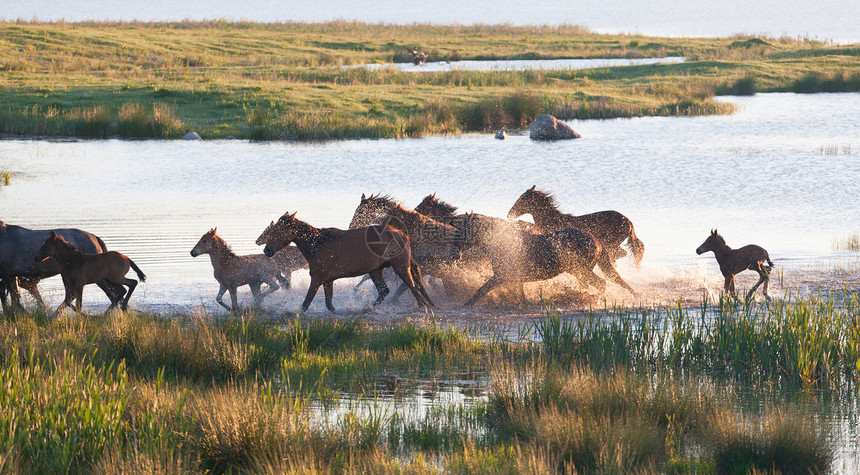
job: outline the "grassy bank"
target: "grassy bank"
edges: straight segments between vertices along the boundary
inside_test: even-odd
[[[732,106],[713,102],[714,94],[749,94],[759,91],[860,91],[858,48],[802,40],[742,37],[713,39],[691,38],[656,38],[633,35],[600,35],[575,27],[447,26],[420,25],[400,26],[337,22],[317,24],[269,24],[210,22],[184,23],[8,23],[0,25],[0,133],[13,136],[70,136],[81,137],[176,138],[193,129],[206,138],[305,139],[408,137],[526,126],[538,113],[548,112],[565,119],[730,113]],[[405,61],[405,50],[415,46],[430,52],[430,60],[687,57],[687,63],[569,71],[405,73],[394,70],[337,69],[343,65]]]
[[[796,297],[767,306],[739,305],[728,301],[666,311],[624,310],[568,319],[551,310],[533,328],[539,339],[516,339],[408,323],[372,328],[356,320],[303,320],[265,321],[250,313],[221,321],[200,314],[159,316],[136,313],[47,319],[43,313],[6,313],[0,321],[0,401],[5,409],[0,418],[0,472],[191,473],[210,472],[447,473],[598,472],[741,473],[776,470],[786,473],[826,472],[834,461],[833,430],[826,421],[832,404],[855,404],[859,335],[854,319],[860,306],[855,292]],[[443,394],[483,394],[487,395],[465,403],[426,403]],[[821,406],[808,404],[811,393],[823,399]],[[419,400],[419,413],[401,410]]]

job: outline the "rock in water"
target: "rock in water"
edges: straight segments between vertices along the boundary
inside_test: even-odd
[[[496,132],[495,137],[497,139],[502,140],[506,139],[506,133],[503,129]]]
[[[191,131],[184,135],[183,138],[185,140],[200,140],[201,136],[195,132]]]
[[[556,118],[548,114],[540,114],[530,125],[530,138],[533,140],[550,140],[548,141],[580,138],[580,135],[567,125]]]

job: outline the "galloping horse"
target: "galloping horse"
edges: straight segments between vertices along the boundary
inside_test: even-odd
[[[34,261],[41,262],[52,257],[59,266],[66,293],[63,303],[57,308],[55,315],[65,306],[71,306],[73,297],[76,301],[76,312],[80,314],[82,306],[82,293],[85,285],[103,281],[107,281],[119,286],[128,286],[128,293],[123,288],[124,300],[122,294],[111,299],[110,309],[114,308],[122,299],[122,310],[127,309],[129,299],[137,285],[137,281],[125,277],[130,268],[134,269],[141,281],[145,281],[146,277],[136,264],[126,256],[114,251],[109,251],[98,254],[86,254],[81,252],[72,244],[56,233],[52,232],[35,254]]]
[[[636,292],[623,279],[615,268],[614,261],[627,254],[620,246],[627,239],[629,243],[637,266],[641,263],[645,245],[635,235],[632,222],[618,211],[604,211],[578,216],[563,213],[559,211],[553,196],[546,192],[538,190],[534,186],[521,195],[508,213],[509,220],[527,213],[532,215],[537,226],[545,233],[567,228],[575,228],[593,235],[600,243],[603,250],[598,258],[598,266],[609,279],[626,289],[636,297]]]
[[[259,306],[263,298],[279,289],[278,280],[286,289],[291,285],[288,276],[295,270],[308,266],[296,247],[288,246],[270,258],[262,254],[240,256],[235,254],[227,243],[217,233],[217,228],[213,228],[203,235],[190,252],[192,258],[204,254],[209,254],[215,278],[221,285],[215,299],[223,307],[232,312],[238,309],[237,296],[237,287],[244,285],[249,285],[255,301],[255,305]],[[223,296],[226,291],[230,292],[232,308],[223,303]],[[267,290],[261,294],[261,286],[264,282],[268,285]],[[283,270],[286,275],[281,275]]]
[[[102,240],[93,234],[77,229],[32,230],[0,221],[0,283],[10,295],[12,307],[20,306],[20,298],[17,287],[19,285],[30,293],[40,305],[44,305],[37,286],[39,280],[59,274],[61,270],[54,258],[34,263],[34,256],[41,245],[54,233],[62,237],[82,252],[89,254],[96,254],[106,252],[107,248]],[[125,288],[103,281],[97,283],[112,302],[125,295]]]
[[[471,306],[493,289],[501,285],[518,284],[520,295],[524,299],[522,283],[550,279],[562,273],[567,272],[577,277],[581,284],[591,284],[602,293],[605,289],[605,281],[595,274],[593,270],[602,251],[600,243],[590,234],[573,228],[564,229],[548,234],[534,234],[518,230],[509,230],[504,240],[497,236],[488,240],[489,233],[471,233],[463,230],[478,229],[483,226],[477,220],[486,219],[472,213],[465,216],[462,224],[459,228],[457,241],[464,248],[476,245],[483,245],[491,249],[490,255],[492,260],[493,276],[482,285],[465,305]]]
[[[736,299],[737,295],[735,287],[734,276],[747,269],[755,271],[760,275],[759,280],[750,290],[745,299],[749,300],[754,294],[756,289],[763,283],[763,294],[767,300],[771,300],[767,292],[770,272],[773,268],[773,264],[769,257],[768,252],[762,247],[755,245],[747,245],[736,250],[731,249],[725,242],[724,238],[718,234],[717,230],[712,230],[707,239],[695,250],[698,255],[712,250],[720,267],[721,272],[725,279],[724,289]],[[766,267],[763,262],[769,263]]]
[[[621,248],[621,244],[627,240],[633,254],[635,265],[640,265],[644,252],[644,243],[636,237],[632,223],[625,215],[613,210],[603,211],[577,216],[560,212],[553,196],[546,192],[537,189],[533,186],[521,195],[509,211],[508,218],[512,219],[527,214],[531,214],[536,225],[544,232],[550,232],[560,229],[572,227],[591,233],[602,245],[606,254],[610,257],[612,261],[624,257],[627,253]]]
[[[432,304],[424,291],[419,268],[413,261],[409,239],[405,233],[387,225],[371,226],[349,230],[330,228],[318,229],[287,213],[265,230],[255,242],[259,245],[265,244],[264,253],[270,257],[291,243],[295,243],[308,262],[311,280],[307,294],[302,306],[302,312],[307,310],[320,286],[324,287],[326,306],[331,312],[335,311],[332,301],[334,281],[340,278],[370,274],[379,293],[373,305],[379,305],[390,291],[382,278],[382,270],[390,266],[411,291],[419,306],[428,309]]]
[[[421,268],[423,273],[441,278],[447,292],[463,284],[451,267],[453,239],[456,232],[455,226],[438,221],[415,211],[409,210],[403,207],[389,196],[373,195],[367,197],[363,194],[350,225],[350,229],[376,224],[385,223],[405,232],[410,240],[413,258]],[[396,300],[406,287],[400,286],[392,298]],[[356,289],[364,282],[363,278],[356,286]]]

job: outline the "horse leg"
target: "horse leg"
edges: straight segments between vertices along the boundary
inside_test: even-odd
[[[127,310],[129,300],[138,283],[139,282],[133,279],[126,278],[123,283],[129,288],[127,292],[124,291],[125,295],[122,305],[122,310]]]
[[[232,308],[231,312],[235,312],[240,311],[242,310],[239,308],[237,299],[238,289],[237,287],[232,287],[228,288],[231,300]]]
[[[571,273],[576,276],[578,281],[587,289],[589,284],[594,287],[602,294],[605,293],[606,287],[606,281],[594,273],[593,269],[578,267]]]
[[[28,291],[31,295],[36,301],[39,307],[44,307],[44,302],[40,293],[38,289],[38,285],[39,279],[35,278],[19,278],[18,281],[20,287]]]
[[[264,281],[267,285],[267,290],[261,294],[261,299],[275,292],[280,289],[280,285],[277,282],[277,276],[281,276],[278,273],[275,279],[268,275]]]
[[[84,285],[80,285],[76,287],[74,292],[76,301],[76,314],[81,316],[82,308],[82,298]]]
[[[104,292],[111,302],[111,307],[109,308],[113,308],[119,303],[120,303],[126,292],[125,288],[121,286],[116,286],[116,285],[105,280],[102,280],[96,283],[99,288]],[[118,290],[121,289],[121,292]]]
[[[410,265],[410,272],[414,283],[417,288],[427,304],[432,307],[435,307],[435,305],[431,300],[423,284],[423,277],[420,268],[417,263],[413,260]]]
[[[429,310],[430,306],[428,302],[424,300],[424,298],[420,291],[417,289],[412,276],[412,271],[411,267],[413,262],[405,263],[407,262],[402,262],[395,266],[392,262],[392,267],[397,275],[407,286],[416,300],[417,304],[425,309]]]
[[[249,286],[251,290],[255,303],[255,307],[257,307],[261,304],[262,300],[265,295],[261,294],[261,283],[250,283]]]
[[[480,299],[486,295],[489,292],[503,283],[503,281],[498,276],[494,274],[491,278],[486,281],[476,292],[472,298],[466,302],[464,306],[469,307],[473,305]]]
[[[379,305],[383,301],[390,291],[385,281],[381,270],[375,270],[368,274],[368,275],[373,282],[376,287],[378,292],[378,296],[372,305],[375,307]]]
[[[734,274],[730,274],[725,276],[725,280],[724,289],[728,292],[730,296],[737,300],[736,289],[735,291]]]
[[[233,310],[227,306],[223,301],[223,296],[226,292],[227,291],[227,287],[222,284],[221,283],[218,293],[215,298],[216,302],[229,311]]]
[[[517,285],[518,293],[520,304],[528,304],[531,302],[528,302],[525,296],[524,289],[524,283],[520,281]]]
[[[18,279],[14,277],[10,277],[6,282],[6,287],[9,293],[10,301],[12,308],[23,308],[20,300],[20,294],[18,288],[17,281]]]
[[[306,296],[302,304],[301,308],[302,312],[307,311],[317,292],[319,287],[322,285],[322,281],[319,279],[312,276],[310,285],[307,292]]]
[[[598,266],[601,270],[609,279],[627,290],[636,298],[637,294],[632,287],[627,284],[620,275],[615,268],[613,261],[609,259],[609,257],[604,254],[598,259]]]
[[[361,279],[353,288],[353,292],[357,292],[364,283],[368,280],[372,280],[372,278],[369,274],[365,274]]]
[[[290,273],[285,274],[280,271],[276,274],[276,278],[284,289],[289,289],[291,286],[291,277]]]
[[[325,297],[325,303],[328,310],[333,313],[336,311],[332,301],[333,295],[333,281],[330,281],[323,284],[324,293]]]

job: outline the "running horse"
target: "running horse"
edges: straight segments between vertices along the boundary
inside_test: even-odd
[[[38,249],[53,232],[61,236],[81,251],[88,254],[95,254],[107,252],[106,244],[96,235],[79,229],[69,228],[46,230],[34,230],[0,221],[0,291],[0,295],[9,294],[12,307],[21,307],[18,284],[30,293],[40,306],[45,306],[36,284],[42,279],[59,274],[61,269],[53,258],[35,263],[33,258]],[[121,286],[104,281],[97,283],[112,302],[124,294],[126,290]],[[1,299],[5,305],[5,298]]]
[[[498,234],[467,231],[494,225],[480,222],[490,220],[506,222],[500,218],[489,218],[471,213],[465,216],[458,230],[457,243],[464,249],[477,245],[487,246],[490,250],[490,256],[494,275],[479,288],[465,306],[472,306],[489,292],[498,286],[516,284],[524,300],[522,283],[547,280],[566,272],[576,276],[581,285],[591,285],[603,293],[606,285],[605,281],[595,274],[593,270],[602,252],[601,245],[591,234],[574,228],[568,228],[545,234],[534,234],[520,230],[508,228],[503,238]]]
[[[320,286],[324,287],[326,306],[330,312],[336,311],[332,303],[333,291],[333,282],[338,279],[369,274],[378,291],[378,296],[373,305],[378,306],[388,294],[389,290],[382,277],[382,270],[390,266],[412,293],[418,305],[428,310],[432,304],[424,291],[419,268],[412,258],[410,242],[406,234],[388,225],[378,225],[346,230],[331,228],[318,229],[307,223],[295,218],[296,213],[286,213],[265,230],[255,242],[259,245],[265,245],[264,254],[270,257],[294,241],[308,262],[311,281],[307,294],[301,308],[307,310]]]
[[[73,297],[76,301],[76,312],[80,314],[82,307],[83,287],[88,284],[106,281],[118,286],[128,286],[128,292],[123,288],[124,300],[120,294],[111,299],[110,310],[122,301],[122,309],[126,311],[131,295],[139,282],[125,277],[130,268],[135,270],[141,282],[145,281],[146,277],[136,264],[126,256],[118,252],[108,251],[97,254],[88,254],[81,252],[72,244],[56,233],[51,232],[49,236],[38,250],[33,258],[35,262],[41,262],[52,257],[60,268],[66,294],[63,303],[56,309],[55,316],[66,306],[71,306]]]
[[[237,288],[243,285],[249,285],[256,305],[259,306],[264,298],[278,290],[283,285],[285,289],[290,287],[289,277],[292,272],[308,265],[295,246],[288,246],[270,258],[262,254],[245,255],[241,256],[236,254],[221,236],[217,235],[217,228],[213,228],[204,234],[190,252],[192,258],[204,254],[209,254],[215,278],[221,286],[214,300],[230,312],[238,311]],[[228,290],[230,294],[232,307],[228,307],[223,300],[223,296]],[[265,292],[261,292],[262,283],[268,284]]]
[[[614,261],[628,254],[621,246],[626,240],[632,252],[636,266],[640,266],[644,251],[644,243],[636,237],[632,223],[625,215],[613,210],[602,211],[579,216],[563,213],[559,210],[555,199],[552,195],[533,186],[520,196],[508,213],[508,220],[527,214],[531,214],[537,227],[546,233],[568,228],[575,228],[593,235],[596,240],[600,242],[603,251],[598,259],[598,266],[609,279],[626,289],[635,296],[636,292],[625,282],[615,268]]]
[[[722,236],[716,230],[712,230],[707,239],[695,250],[698,255],[712,250],[720,267],[721,272],[725,279],[724,289],[737,299],[737,293],[735,287],[734,276],[745,270],[753,270],[759,274],[759,280],[750,290],[746,297],[747,301],[752,298],[757,288],[763,284],[763,294],[767,300],[771,300],[767,292],[770,273],[773,267],[773,263],[770,259],[767,250],[757,245],[750,244],[735,250],[729,247]],[[765,261],[769,265],[764,265]]]

